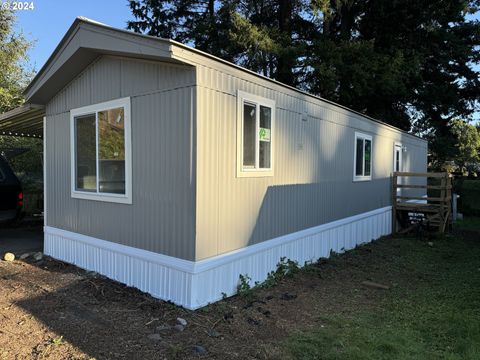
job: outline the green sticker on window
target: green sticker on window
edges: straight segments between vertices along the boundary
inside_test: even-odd
[[[270,129],[266,128],[260,128],[259,133],[259,138],[261,141],[265,141],[269,142],[271,137],[271,133]]]

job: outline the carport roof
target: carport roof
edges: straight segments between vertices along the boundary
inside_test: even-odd
[[[25,137],[42,138],[43,134],[43,118],[45,115],[45,109],[43,105],[26,104],[10,111],[0,114],[0,135],[16,136],[21,137]]]

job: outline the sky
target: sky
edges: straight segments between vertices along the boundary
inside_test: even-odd
[[[126,0],[28,0],[29,3],[33,2],[34,10],[20,10],[16,11],[17,21],[16,27],[18,31],[22,31],[28,39],[36,41],[29,53],[30,58],[30,62],[34,69],[38,71],[46,61],[77,16],[83,16],[114,27],[125,28],[127,20],[131,20],[132,16]],[[6,0],[0,0],[1,3]]]
[[[77,16],[83,16],[114,27],[125,28],[127,21],[132,19],[132,17],[127,0],[29,0],[28,3],[33,3],[33,9],[25,10],[20,10],[16,12],[17,19],[16,30],[23,32],[27,38],[35,42],[29,53],[30,63],[34,70],[38,71],[46,61]],[[477,112],[474,117],[477,123],[480,121],[480,112]],[[480,14],[478,13],[470,18],[480,19]],[[0,0],[1,4],[8,0]],[[475,67],[480,69],[480,65]]]

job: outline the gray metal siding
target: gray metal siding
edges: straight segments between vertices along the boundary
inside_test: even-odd
[[[46,128],[48,197],[47,202],[47,225],[105,240],[190,260],[195,258],[195,166],[193,154],[194,146],[194,114],[193,101],[195,93],[193,68],[173,65],[108,57],[104,57],[94,63],[52,100],[47,107],[47,124]],[[131,95],[133,205],[128,205],[70,198],[70,109]]]
[[[196,63],[194,57],[188,59],[197,68],[114,57],[101,57],[49,102],[47,109],[47,140],[48,158],[47,179],[49,183],[48,205],[48,225],[181,258],[197,260],[224,253],[279,236],[385,206],[390,205],[390,174],[393,168],[393,142],[401,142],[409,148],[404,158],[405,171],[426,171],[426,142],[333,105],[235,69],[204,59],[205,64]],[[133,206],[74,199],[70,198],[70,178],[69,109],[126,96],[132,96]],[[261,178],[236,178],[236,95],[239,90],[276,100],[275,158],[274,176]],[[373,135],[373,181],[353,182],[354,131]],[[308,114],[308,121],[302,121],[303,114]]]
[[[198,120],[197,129],[197,229],[196,258],[201,259],[231,251],[279,236],[392,204],[390,175],[393,169],[393,151],[395,142],[400,142],[408,148],[404,161],[406,171],[426,171],[426,142],[319,100],[314,99],[287,89],[281,91],[266,81],[230,68],[228,72],[197,63],[198,96],[197,101]],[[274,150],[274,177],[236,178],[236,123],[237,89],[276,101],[276,122]],[[373,135],[373,176],[371,181],[353,182],[354,141],[355,131]],[[301,121],[304,113],[308,114],[308,121]]]

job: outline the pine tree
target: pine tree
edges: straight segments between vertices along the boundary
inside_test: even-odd
[[[477,108],[480,95],[480,74],[471,65],[480,63],[480,23],[476,20],[469,20],[469,15],[479,12],[479,0],[227,0],[223,1],[207,0],[202,1],[182,0],[128,0],[136,20],[128,23],[128,28],[141,32],[175,39],[283,82],[306,90],[406,130],[414,131],[430,140],[430,148],[438,160],[446,159],[454,153],[455,138],[452,133],[450,124],[453,118],[470,119]]]

